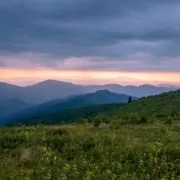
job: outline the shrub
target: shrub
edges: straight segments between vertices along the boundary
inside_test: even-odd
[[[139,122],[141,123],[139,124],[147,123],[148,122],[148,118],[146,116],[142,115]]]
[[[101,121],[97,120],[94,122],[94,127],[99,127],[101,123]]]
[[[169,125],[171,125],[173,122],[172,118],[170,117],[166,120],[165,120],[164,124]]]

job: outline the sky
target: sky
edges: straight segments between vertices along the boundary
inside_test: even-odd
[[[161,84],[180,85],[180,0],[70,0],[0,0],[0,81],[23,85],[30,84],[48,79],[53,79],[72,82],[82,84],[103,84],[107,83],[130,84]]]

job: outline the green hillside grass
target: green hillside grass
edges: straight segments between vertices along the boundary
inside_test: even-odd
[[[129,180],[134,179],[142,180],[151,179],[170,179],[174,180],[180,178],[180,122],[176,121],[171,125],[166,125],[160,122],[152,124],[140,125],[124,125],[113,122],[106,126],[102,125],[96,127],[92,124],[49,126],[39,126],[24,127],[0,128],[0,179],[6,180],[10,179],[15,180],[57,180],[93,180],[100,179],[104,180],[127,179]]]
[[[174,91],[166,93],[163,93],[159,95],[146,97],[140,99],[129,104],[127,104],[119,108],[115,108],[112,112],[115,116],[121,116],[123,117],[131,113],[137,114],[138,115],[150,117],[154,117],[161,120],[170,118],[173,120],[180,120],[180,90],[176,91]]]

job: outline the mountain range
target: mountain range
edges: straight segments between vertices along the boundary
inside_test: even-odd
[[[140,97],[159,94],[160,93],[178,89],[175,87],[165,87],[148,85],[134,86],[132,85],[124,86],[117,84],[95,85],[86,85],[88,86],[73,84],[68,82],[64,82],[52,80],[47,80],[30,86],[22,87],[5,83],[0,83],[0,101],[3,100],[16,98],[30,104],[40,104],[54,99],[58,99],[65,98],[72,95],[78,95],[90,93],[105,89],[115,93],[123,94],[127,94],[131,96]]]
[[[119,94],[111,92],[107,90],[101,90],[94,93],[90,93],[83,95],[72,96],[62,99],[60,99],[52,100],[42,104],[33,106],[17,113],[12,114],[8,119],[13,120],[18,119],[18,120],[26,118],[38,117],[40,116],[47,115],[58,112],[62,112],[64,110],[71,109],[75,109],[84,107],[92,105],[108,104],[121,103],[123,104],[128,102],[129,98],[129,96],[125,94]],[[132,100],[136,100],[138,98],[134,97],[131,97]]]
[[[124,86],[116,84],[96,85],[88,85],[88,86],[72,84],[72,83],[58,81],[52,80],[47,80],[30,86],[22,87],[5,83],[0,83],[0,120],[5,119],[10,116],[14,115],[13,116],[21,114],[41,115],[45,112],[52,113],[60,109],[70,109],[82,107],[90,105],[102,104],[117,103],[126,103],[129,96],[136,97],[140,97],[159,94],[163,92],[166,92],[177,89],[176,87],[163,87],[148,85],[134,86],[130,85],[128,86]]]
[[[135,122],[144,118],[151,121],[156,119],[157,120],[162,120],[166,122],[166,120],[171,120],[175,121],[180,119],[180,90],[176,90],[178,91],[173,91],[164,93],[157,95],[146,97],[141,98],[136,100],[129,103],[124,103],[102,104],[90,105],[85,107],[77,106],[73,110],[73,108],[61,109],[57,108],[55,112],[51,112],[50,114],[42,114],[42,113],[37,116],[31,117],[33,116],[28,116],[25,118],[19,119],[13,122],[14,123],[31,124],[29,125],[42,123],[45,124],[58,124],[62,122],[68,123],[77,122],[92,122],[97,120],[106,121],[104,122],[115,120],[129,122],[127,121]],[[101,92],[97,92],[97,96],[100,93],[108,93],[103,91],[103,92],[99,91]],[[72,103],[74,101],[68,101]],[[117,95],[113,95],[114,97]]]

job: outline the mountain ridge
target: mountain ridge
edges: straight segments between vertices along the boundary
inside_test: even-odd
[[[93,122],[97,120],[106,122],[114,120],[119,121],[125,123],[138,123],[146,121],[146,122],[156,120],[161,120],[165,122],[167,121],[169,122],[174,121],[180,119],[180,90],[176,90],[178,91],[173,91],[164,93],[157,95],[146,97],[141,98],[137,100],[127,104],[108,104],[92,106],[83,107],[83,108],[72,109],[61,111],[47,115],[39,116],[33,118],[25,119],[19,122],[26,124],[36,124],[40,123],[47,124],[57,124],[62,122],[69,123],[81,121],[84,122]]]
[[[80,108],[92,105],[108,104],[119,103],[127,103],[129,98],[129,96],[125,94],[119,94],[111,92],[107,90],[99,90],[101,91],[97,91],[94,93],[90,93],[82,95],[79,95],[63,99],[58,99],[47,102],[40,105],[37,105],[31,108],[25,110],[16,114],[12,114],[14,115],[11,117],[9,117],[9,120],[13,119],[17,119],[30,118],[38,116],[46,115],[57,112],[62,111],[68,109],[73,109]],[[137,99],[134,97],[132,97],[132,99]]]
[[[54,99],[61,99],[70,96],[91,93],[98,91],[98,90],[107,89],[112,92],[122,94],[127,94],[131,96],[140,97],[158,94],[172,90],[176,90],[178,88],[174,87],[162,87],[150,85],[146,85],[146,84],[138,86],[130,85],[124,86],[117,84],[94,85],[86,85],[72,84],[74,83],[59,81],[50,79],[45,81],[44,81],[31,85],[23,87],[1,82],[0,85],[0,101],[1,99],[10,98],[16,98],[20,99],[25,102],[32,104],[41,104]]]

